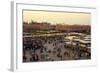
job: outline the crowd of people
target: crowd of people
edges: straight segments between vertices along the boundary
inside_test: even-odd
[[[67,45],[64,38],[66,37],[62,36],[52,36],[46,37],[48,36],[43,37],[39,36],[40,37],[29,37],[23,38],[23,62],[30,62],[45,61],[54,61],[69,60],[75,60],[79,59],[77,60],[84,59],[90,59],[91,55],[92,54],[85,51],[80,49],[81,48],[77,46]]]

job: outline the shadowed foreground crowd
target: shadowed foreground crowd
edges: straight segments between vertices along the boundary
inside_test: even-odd
[[[53,61],[68,60],[77,60],[90,59],[91,57],[91,53],[88,52],[84,50],[81,50],[83,49],[77,45],[78,46],[68,45],[67,45],[65,40],[64,37],[65,36],[53,36],[51,37],[33,37],[23,38],[23,62],[30,62],[45,61]],[[85,49],[87,48],[82,48],[84,49]]]

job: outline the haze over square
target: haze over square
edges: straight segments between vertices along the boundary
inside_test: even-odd
[[[67,12],[59,12],[45,11],[32,11],[26,10],[28,11],[23,11],[23,21],[28,22],[34,21],[39,22],[48,22],[52,24],[60,24],[58,23],[63,24],[69,24],[70,25],[75,24],[86,25],[90,25],[91,23],[91,14],[89,13],[81,13]]]

